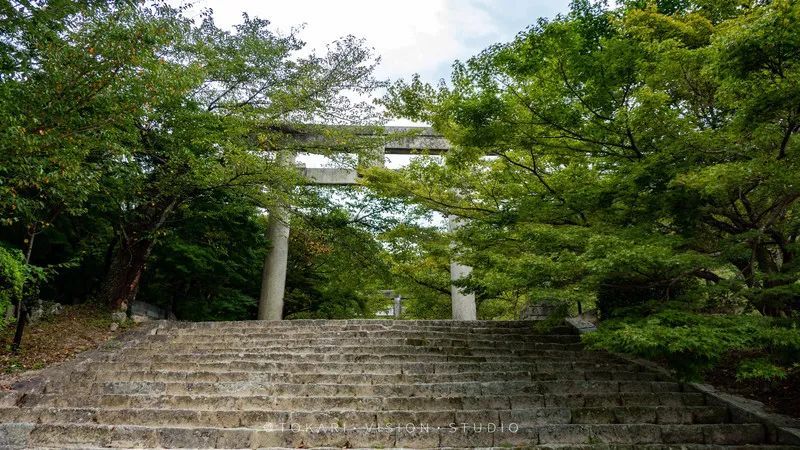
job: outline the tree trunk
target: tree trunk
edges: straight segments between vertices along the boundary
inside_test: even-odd
[[[795,280],[781,273],[785,262],[781,259],[785,254],[780,252],[781,248],[771,249],[769,243],[758,242],[754,249],[754,258],[763,277],[762,288],[767,289],[776,288],[792,284]],[[793,312],[800,304],[800,300],[795,296],[787,296],[779,298],[771,298],[771,301],[763,301],[760,309],[763,314],[774,317],[780,317],[782,316],[791,317]]]
[[[27,313],[24,302],[24,296],[27,295],[28,290],[24,288],[23,293],[19,298],[16,307],[16,315],[17,321],[15,333],[11,348],[12,354],[17,355],[20,348],[25,326],[27,321]],[[37,232],[36,223],[28,228],[29,232],[27,242],[27,249],[25,253],[25,262],[26,266],[30,264],[35,239]],[[27,280],[25,284],[29,286],[32,280]]]
[[[119,242],[119,236],[115,231],[114,235],[108,245],[104,255],[102,277],[105,278],[111,270],[111,266],[115,255],[115,251],[118,246]]]
[[[102,284],[100,291],[101,298],[115,311],[126,311],[136,297],[145,267],[156,241],[156,232],[160,230],[177,203],[177,200],[172,200],[161,208],[152,208],[140,217],[145,217],[133,225],[129,226],[129,231],[120,233],[120,238],[115,248],[108,271]]]
[[[18,354],[22,339],[26,322],[27,322],[27,312],[24,306],[24,304],[20,304],[19,316],[17,322],[16,326],[15,333],[12,344],[11,349],[12,354],[16,355]]]
[[[115,250],[112,261],[101,290],[101,294],[113,310],[125,311],[135,299],[144,269],[154,244],[154,240],[147,238],[132,241],[124,239],[120,241]]]

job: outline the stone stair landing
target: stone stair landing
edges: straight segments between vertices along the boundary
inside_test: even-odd
[[[585,350],[573,328],[562,325],[545,334],[537,333],[531,321],[406,321],[360,320],[334,321],[302,320],[274,322],[154,323],[33,380],[20,384],[0,400],[0,447],[5,448],[457,448],[493,447],[584,448],[784,448],[764,424],[743,419],[728,407],[658,372],[605,353]]]

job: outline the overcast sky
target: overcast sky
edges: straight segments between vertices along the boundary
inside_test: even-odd
[[[553,17],[568,10],[569,0],[403,0],[399,2],[384,0],[193,0],[195,15],[202,9],[212,8],[217,25],[227,28],[239,22],[244,11],[251,16],[270,20],[275,31],[287,33],[294,27],[303,26],[300,36],[309,48],[323,51],[326,44],[349,34],[365,39],[382,59],[376,75],[380,79],[398,80],[419,73],[424,81],[434,83],[443,78],[449,81],[451,64],[457,59],[464,60],[495,43],[510,41],[518,33],[541,17]],[[330,165],[325,158],[309,155],[300,155],[297,160],[312,168]],[[398,155],[387,156],[387,165],[391,167],[404,165],[409,157]],[[388,125],[418,125],[404,119],[388,121]]]
[[[378,73],[379,78],[399,79],[419,73],[425,81],[435,82],[442,78],[449,78],[451,64],[456,59],[465,59],[476,54],[493,43],[509,41],[520,31],[540,17],[551,17],[568,10],[569,0],[405,0],[398,2],[383,0],[194,0],[197,8],[212,8],[217,25],[228,27],[238,22],[243,12],[271,21],[276,30],[287,32],[293,27],[305,25],[299,36],[312,48],[324,49],[325,44],[348,34],[365,38],[382,58]]]

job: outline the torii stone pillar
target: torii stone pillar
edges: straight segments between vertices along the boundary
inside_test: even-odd
[[[474,293],[464,293],[460,288],[453,284],[451,286],[452,320],[477,320],[476,305],[476,301]],[[458,263],[454,258],[450,264],[450,270],[451,282],[467,277],[471,272],[473,268]],[[448,228],[451,232],[458,228],[463,221],[456,216],[450,215],[448,218]]]
[[[271,209],[269,216],[267,233],[270,244],[265,260],[262,275],[262,283],[259,301],[258,320],[281,320],[282,318],[288,258],[290,228],[288,211],[284,206],[278,205]],[[281,150],[276,156],[276,163],[287,166],[294,165],[295,157],[293,153]]]

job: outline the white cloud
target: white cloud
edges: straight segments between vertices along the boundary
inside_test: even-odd
[[[348,34],[364,39],[382,59],[375,75],[380,79],[397,80],[419,73],[423,80],[434,83],[443,78],[448,79],[452,63],[457,59],[464,60],[495,43],[509,41],[520,31],[541,17],[550,17],[567,10],[569,0],[405,0],[397,2],[382,0],[194,0],[194,10],[213,8],[215,21],[221,27],[231,27],[240,21],[243,13],[270,20],[275,30],[284,33],[302,25],[300,36],[307,44],[307,49],[323,52],[327,44]],[[389,121],[389,125],[420,125],[404,119]]]
[[[287,32],[298,25],[306,24],[299,36],[313,49],[323,50],[326,43],[349,34],[365,38],[383,59],[377,75],[382,78],[406,78],[417,72],[427,81],[435,81],[449,75],[449,67],[455,59],[465,59],[491,44],[513,38],[515,34],[540,16],[551,16],[556,12],[566,10],[567,0],[406,0],[399,2],[390,2],[383,0],[259,0],[198,0],[195,7],[213,9],[215,19],[220,26],[228,27],[240,21],[242,12],[270,20],[277,31]]]

